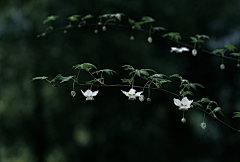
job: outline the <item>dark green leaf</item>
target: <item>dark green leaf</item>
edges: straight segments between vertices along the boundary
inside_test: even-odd
[[[139,70],[135,70],[136,76],[137,74],[140,78],[141,75]]]
[[[165,30],[167,30],[163,27],[154,27],[152,28],[154,32],[155,31]]]
[[[193,105],[197,107],[202,107],[202,105],[197,102],[192,102]]]
[[[239,57],[240,59],[240,53],[231,53],[230,55],[237,57]]]
[[[233,116],[233,118],[238,117],[240,117],[240,112],[236,112],[234,113],[237,115]]]
[[[89,19],[95,17],[93,15],[89,14],[87,15],[85,15],[85,16],[80,19],[83,20]]]
[[[228,50],[233,52],[234,51],[238,49],[233,45],[230,44],[228,45],[223,46]]]
[[[155,70],[151,69],[142,69],[140,70],[150,71],[156,73],[157,73]]]
[[[194,94],[190,91],[186,91],[184,92],[183,92],[182,96],[185,97],[186,95],[190,95],[193,96]]]
[[[78,18],[82,16],[80,15],[73,15],[67,18],[71,21],[79,21],[79,19]]]
[[[131,84],[131,80],[129,79],[121,79],[123,83],[127,83]]]
[[[32,78],[31,82],[32,81],[37,80],[44,80],[48,78],[49,77],[43,76],[41,77],[36,77]]]
[[[146,71],[142,69],[138,71],[140,72],[140,73],[146,76],[149,76],[149,73]]]
[[[147,23],[153,22],[156,21],[152,18],[148,16],[146,16],[142,18],[143,21]]]
[[[95,65],[88,63],[82,63],[84,64],[80,64],[73,66],[73,68],[78,69],[82,69],[88,71],[93,68],[96,69],[97,69]]]
[[[53,15],[48,17],[43,21],[43,24],[45,24],[51,21],[55,21],[59,16]]]
[[[214,112],[216,112],[222,115],[223,116],[225,115],[223,114],[220,107],[216,107],[213,111]]]
[[[218,105],[217,102],[213,101],[211,101],[210,100],[209,105],[212,104]]]
[[[193,83],[194,85],[199,87],[204,88],[201,84],[197,83]]]
[[[189,85],[196,91],[197,91],[195,84],[190,83]]]
[[[64,77],[60,78],[62,79],[60,83],[62,83],[70,80],[73,79],[74,76],[69,76],[68,77]]]
[[[174,74],[169,77],[171,78],[172,77],[176,77],[180,79],[182,79],[182,77],[178,74]]]
[[[207,98],[202,98],[201,101],[203,103],[207,102],[210,103],[208,102],[212,101]]]
[[[225,52],[225,50],[223,49],[214,49],[216,50],[212,51],[213,54],[217,54],[218,53],[223,55]]]

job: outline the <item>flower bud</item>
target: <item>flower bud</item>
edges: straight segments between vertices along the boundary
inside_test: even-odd
[[[78,27],[81,28],[81,25],[79,23]]]
[[[147,102],[150,103],[151,101],[151,99],[149,98],[147,98]]]
[[[238,69],[240,66],[239,62],[237,65]]]
[[[140,101],[143,102],[145,98],[144,95],[140,95],[139,98]]]
[[[75,90],[71,91],[71,96],[74,97],[76,96],[76,92],[74,91]]]
[[[220,67],[221,70],[224,70],[225,69],[225,65],[223,64],[221,64]]]
[[[192,50],[192,55],[195,56],[197,55],[197,50],[195,49]]]
[[[63,33],[66,34],[67,32],[67,30],[64,30]]]
[[[205,130],[206,126],[206,124],[207,123],[203,122],[200,124],[201,128]]]
[[[98,32],[97,28],[96,30],[95,28],[94,33],[97,34]]]
[[[182,118],[181,121],[182,123],[186,123],[186,119],[184,118]]]
[[[133,35],[132,37],[131,35],[130,40],[134,40],[135,39]]]
[[[148,39],[147,39],[149,43],[152,43],[152,37],[148,37]]]
[[[102,22],[98,22],[98,25],[102,25]]]
[[[106,31],[106,26],[103,26],[102,29],[102,31]]]

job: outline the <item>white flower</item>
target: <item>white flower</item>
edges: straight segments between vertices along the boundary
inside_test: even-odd
[[[82,94],[86,97],[86,101],[90,100],[94,100],[94,98],[92,98],[98,94],[98,90],[94,92],[92,92],[92,91],[88,89],[85,93],[81,90]]]
[[[191,102],[192,104],[193,100],[188,100],[187,96],[186,98],[185,96],[181,101],[179,99],[175,99],[174,97],[174,104],[177,106],[179,106],[179,110],[184,110],[182,111],[187,110],[191,107]]]
[[[126,92],[121,90],[123,93],[124,94],[128,97],[130,97],[127,99],[131,100],[135,100],[137,98],[135,97],[140,97],[140,96],[142,92],[143,91],[139,92],[136,93],[136,90],[132,88],[128,91],[130,92]]]
[[[177,53],[182,53],[184,51],[189,51],[189,49],[185,47],[178,48],[176,47],[171,47],[171,51],[169,52],[174,52],[175,51]]]

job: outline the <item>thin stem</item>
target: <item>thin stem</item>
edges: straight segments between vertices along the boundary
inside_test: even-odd
[[[76,83],[80,83],[78,81],[78,79],[81,69],[79,69],[76,80]]]

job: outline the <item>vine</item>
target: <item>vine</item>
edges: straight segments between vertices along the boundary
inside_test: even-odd
[[[200,126],[202,129],[206,129],[207,124],[205,122],[205,114],[208,114],[226,126],[235,131],[239,132],[240,130],[234,128],[217,118],[217,114],[224,116],[222,111],[217,102],[211,100],[206,97],[196,101],[187,99],[188,97],[192,97],[197,89],[197,87],[204,88],[200,83],[190,83],[187,79],[183,79],[179,74],[174,74],[170,76],[159,73],[152,69],[136,69],[130,65],[123,65],[124,70],[129,71],[130,78],[124,78],[120,80],[125,84],[119,84],[111,85],[105,84],[105,79],[103,76],[104,73],[110,75],[108,76],[119,75],[114,70],[106,69],[98,70],[96,66],[90,63],[84,63],[73,66],[74,69],[78,70],[77,74],[65,77],[59,74],[50,81],[47,76],[35,77],[31,80],[45,80],[53,86],[55,87],[66,86],[72,86],[73,88],[70,94],[74,98],[76,95],[75,86],[90,86],[90,88],[85,91],[81,90],[82,94],[86,97],[86,101],[94,100],[94,99],[98,94],[100,90],[92,91],[92,87],[103,86],[114,87],[123,87],[125,86],[130,87],[130,91],[122,91],[123,94],[128,97],[129,100],[135,100],[138,98],[142,103],[145,99],[144,92],[147,88],[147,102],[151,102],[150,93],[151,90],[160,90],[175,96],[177,98],[173,98],[173,102],[183,114],[181,121],[182,123],[186,123],[185,113],[188,109],[197,108],[203,112],[203,120]],[[90,14],[84,16],[78,15],[74,15],[67,18],[69,22],[68,25],[61,27],[55,27],[53,24],[59,17],[55,15],[50,16],[42,22],[50,25],[37,37],[42,37],[55,31],[61,30],[65,33],[72,28],[81,28],[85,26],[95,26],[94,33],[99,33],[99,26],[101,26],[102,31],[106,31],[108,26],[119,26],[125,28],[131,29],[131,33],[130,40],[135,40],[134,34],[134,30],[148,33],[147,42],[153,43],[152,34],[173,42],[177,44],[177,47],[171,47],[170,52],[174,52],[179,53],[191,51],[192,55],[196,56],[199,50],[202,53],[222,58],[222,62],[220,65],[220,69],[224,70],[225,68],[224,59],[232,60],[237,62],[237,67],[240,67],[240,53],[236,53],[237,49],[235,46],[229,44],[224,46],[224,49],[216,49],[211,52],[202,49],[202,45],[205,41],[210,39],[210,36],[197,34],[190,37],[191,42],[193,45],[186,44],[180,41],[182,38],[179,32],[166,32],[165,27],[153,26],[156,20],[148,16],[143,17],[140,21],[136,21],[126,16],[126,14],[120,13],[114,14],[104,14],[97,17],[97,22],[91,23],[89,19],[93,19],[95,17]],[[171,78],[178,78],[180,81],[179,89],[179,94],[163,89],[162,85],[166,83],[171,83]],[[80,73],[82,70],[88,73],[93,79],[83,83],[79,80]],[[136,76],[146,82],[143,86],[136,86],[134,82]],[[149,24],[149,29],[148,30],[141,28],[145,24]],[[236,112],[234,117],[240,117],[240,112]],[[72,80],[72,84],[61,84]],[[138,92],[134,88],[139,88],[143,90]],[[228,52],[230,56],[226,56],[227,52]],[[127,21],[123,21],[127,19]]]

